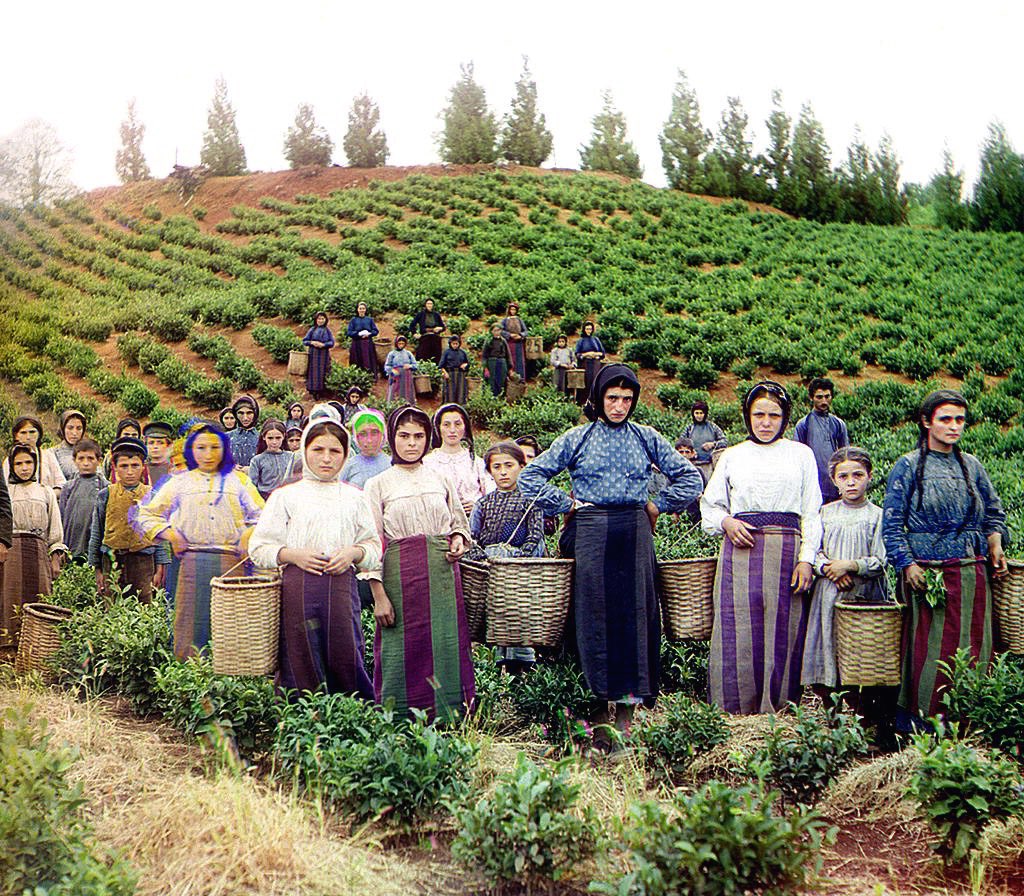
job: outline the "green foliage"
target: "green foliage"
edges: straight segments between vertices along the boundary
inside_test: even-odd
[[[386,164],[389,152],[385,133],[379,129],[379,109],[367,94],[355,96],[348,117],[349,126],[343,141],[343,148],[350,166],[364,168],[379,167]]]
[[[508,684],[508,693],[515,711],[523,722],[540,727],[540,734],[548,742],[566,752],[589,743],[590,733],[587,720],[593,717],[600,707],[600,703],[590,690],[577,664],[569,659],[559,659],[554,661],[538,663],[527,675],[512,678]]]
[[[978,181],[975,186],[971,215],[975,228],[999,231],[1024,231],[1024,157],[1015,151],[1002,124],[997,121],[990,124],[988,136],[982,148]]]
[[[663,638],[661,646],[660,661],[662,676],[662,690],[666,693],[678,692],[698,700],[706,699],[708,692],[708,676],[709,642],[689,640],[676,643],[672,643]]]
[[[988,822],[1024,815],[1024,782],[1017,767],[1003,756],[990,756],[958,737],[956,726],[951,726],[949,736],[939,722],[935,734],[914,735],[913,748],[921,755],[907,793],[919,803],[932,830],[940,838],[932,846],[947,862],[963,862],[977,847]]]
[[[627,139],[626,122],[624,115],[615,109],[610,91],[605,91],[602,95],[602,109],[592,120],[593,129],[590,142],[580,150],[581,170],[605,171],[633,178],[640,178],[643,172],[638,155],[632,143]]]
[[[119,857],[107,854],[95,843],[91,827],[83,815],[84,800],[81,784],[71,784],[67,776],[77,757],[69,747],[53,745],[43,722],[32,720],[28,707],[8,707],[0,718],[0,889],[3,893],[62,896],[127,896],[135,891],[136,876]]]
[[[812,810],[800,806],[787,815],[776,815],[772,806],[775,795],[749,785],[734,787],[713,780],[692,794],[679,793],[668,807],[652,801],[633,805],[621,833],[621,846],[627,853],[628,871],[613,882],[597,882],[590,888],[607,896],[671,896],[682,893],[703,896],[735,896],[753,891],[764,896],[779,896],[804,890],[822,866],[821,846],[834,841],[835,829],[827,830]]]
[[[145,132],[145,126],[137,119],[134,98],[128,104],[128,118],[120,124],[121,148],[116,152],[115,167],[118,176],[122,183],[134,182],[149,179],[150,171],[141,147]]]
[[[461,76],[450,92],[448,105],[442,114],[444,124],[439,139],[439,150],[442,161],[453,164],[469,164],[494,161],[497,155],[497,125],[493,113],[488,109],[484,89],[475,81],[473,62],[461,66]]]
[[[979,665],[965,649],[957,650],[951,664],[944,664],[951,682],[942,697],[948,719],[959,722],[965,733],[974,736],[987,745],[999,749],[1020,761],[1024,758],[1024,717],[1019,709],[1024,705],[1024,662],[1016,655],[1001,652],[987,669]]]
[[[294,122],[288,129],[284,143],[284,155],[292,169],[308,166],[326,166],[330,164],[333,150],[333,142],[324,128],[318,125],[311,105],[302,102],[298,108]]]
[[[48,603],[74,610],[78,610],[93,606],[97,603],[98,597],[96,582],[96,571],[86,563],[73,562],[63,566],[59,575],[54,581],[51,591],[47,598]]]
[[[333,364],[325,380],[325,385],[328,390],[342,397],[352,386],[357,386],[369,393],[373,384],[373,377],[369,372],[358,366]]]
[[[550,767],[537,765],[519,752],[515,767],[500,777],[492,794],[482,797],[473,805],[463,807],[456,813],[460,829],[452,845],[452,856],[468,865],[479,869],[491,884],[514,880],[530,889],[534,884],[559,880],[574,864],[591,856],[597,840],[597,820],[591,807],[575,811],[581,785],[571,783],[569,759]]]
[[[162,217],[162,212],[158,206],[154,203],[150,203],[143,207],[142,215],[152,221],[159,221]]]
[[[667,779],[677,781],[698,752],[705,751],[729,739],[725,713],[715,705],[677,693],[664,696],[660,699],[657,713],[646,712],[639,715],[632,729],[632,740],[644,761],[649,775],[659,781]]]
[[[658,519],[654,537],[656,555],[660,561],[683,559],[717,557],[721,547],[721,538],[704,533],[699,522],[694,523],[684,516],[676,518],[669,514],[661,514]]]
[[[204,134],[200,158],[202,164],[215,176],[231,176],[245,173],[246,167],[245,151],[239,139],[234,108],[228,99],[226,80],[219,78],[216,83],[214,96],[207,117],[207,129]]]
[[[670,187],[693,193],[704,193],[703,157],[710,144],[710,133],[704,129],[701,123],[699,102],[695,92],[689,85],[684,71],[679,69],[677,82],[673,92],[670,114],[659,137],[662,154],[662,164]]]
[[[291,329],[264,324],[257,324],[252,331],[252,336],[255,342],[267,350],[274,360],[280,363],[287,363],[290,351],[302,350],[302,341]]]

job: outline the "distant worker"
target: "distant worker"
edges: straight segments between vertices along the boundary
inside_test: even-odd
[[[813,410],[797,423],[794,436],[795,440],[809,446],[814,453],[823,503],[828,503],[839,499],[839,493],[829,474],[829,461],[836,450],[851,445],[845,422],[830,411],[835,389],[833,382],[827,378],[815,377],[808,384],[808,392]]]

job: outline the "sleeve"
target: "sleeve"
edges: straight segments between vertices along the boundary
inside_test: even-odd
[[[813,454],[808,447],[801,452],[802,458],[801,468],[802,475],[801,498],[801,544],[797,561],[813,564],[816,554],[822,543],[823,528],[821,518],[822,497],[819,483],[817,466]]]
[[[313,339],[313,328],[310,328],[302,339],[302,343],[308,347]]]
[[[667,440],[653,429],[648,429],[646,433],[647,450],[650,458],[668,480],[668,485],[652,499],[660,513],[680,513],[703,493],[703,477],[694,466],[677,452]]]
[[[386,358],[384,367],[386,375],[391,376],[394,372],[394,361],[395,349],[389,351]]]
[[[327,338],[324,342],[324,348],[330,348],[334,347],[335,343],[335,339],[331,330],[326,328]]]
[[[167,517],[179,500],[180,484],[184,477],[178,476],[169,478],[159,489],[153,489],[138,504],[134,505],[129,515],[129,521],[137,533],[156,544],[162,532],[171,527]]]
[[[240,484],[238,495],[243,517],[243,522],[246,527],[251,527],[256,525],[265,507],[265,502],[251,481],[246,476],[236,476]]]
[[[357,324],[357,318],[353,317],[349,322],[346,329],[346,335],[350,338],[357,338],[360,327]]]
[[[435,312],[437,322],[436,326],[440,327],[443,329],[445,325],[444,320],[442,316],[439,312]]]
[[[857,574],[867,578],[876,578],[884,573],[887,560],[887,555],[882,534],[882,517],[879,513],[875,518],[872,529],[869,549],[870,553],[866,557],[857,558],[858,567]]]
[[[730,455],[734,449],[729,449],[721,457],[704,489],[700,502],[701,522],[702,528],[707,534],[718,535],[725,534],[722,525],[725,518],[730,515],[729,473]]]
[[[482,530],[484,516],[483,501],[477,501],[474,505],[469,518],[470,532],[474,542],[478,541]]]
[[[597,345],[597,352],[598,350],[603,358],[606,353],[602,343],[598,337],[594,336],[593,338]]]
[[[526,523],[527,529],[526,539],[519,549],[521,556],[528,557],[544,556],[545,550],[543,520],[543,515],[539,509],[535,507],[528,512]]]
[[[807,431],[807,417],[805,416],[798,421],[794,430],[794,440],[803,444],[808,444]]]
[[[824,576],[824,567],[832,558],[828,557],[821,546],[816,553],[812,564],[814,573],[819,576]]]
[[[9,548],[13,542],[13,510],[9,490],[7,486],[6,477],[0,477],[0,542]]]
[[[52,449],[46,448],[40,454],[41,464],[45,469],[45,473],[49,486],[53,490],[58,491],[63,488],[67,481]]]
[[[728,441],[722,429],[717,424],[711,423],[711,426],[714,437],[714,445],[715,449],[721,449],[728,446]]]
[[[158,541],[155,545],[154,557],[156,565],[161,566],[166,566],[170,564],[171,558],[171,549],[169,544],[165,541]]]
[[[549,356],[549,362],[552,367],[557,367],[556,358],[556,353],[557,349],[552,349]]]
[[[100,568],[103,541],[105,534],[105,519],[109,493],[107,489],[103,489],[98,494],[96,505],[93,510],[87,552],[87,558],[89,565],[96,569]]]
[[[982,464],[974,458],[972,464],[976,469],[975,479],[977,492],[983,505],[984,517],[982,525],[982,532],[987,537],[992,534],[1000,533],[1004,549],[1009,546],[1009,534],[1006,524],[1006,514],[999,496]]]
[[[416,334],[418,329],[422,333],[423,329],[424,313],[422,310],[415,315],[410,325],[409,334],[411,336]]]
[[[582,435],[580,429],[576,428],[557,437],[549,448],[528,464],[520,474],[518,481],[519,489],[528,500],[536,500],[536,506],[551,516],[566,513],[572,509],[573,502],[569,495],[549,484],[549,480],[567,468]]]
[[[368,506],[373,524],[383,548],[384,537],[383,520],[383,495],[381,489],[381,484],[377,481],[380,477],[372,477],[365,486],[363,495]],[[382,560],[377,566],[372,568],[364,562],[362,566],[362,578],[380,581],[382,577]]]
[[[686,438],[692,438],[692,434],[694,429],[695,423],[691,423],[686,426],[681,435],[681,437]]]
[[[358,570],[365,571],[380,569],[383,555],[382,541],[374,522],[369,503],[365,494],[353,489],[357,506],[356,515],[356,537],[355,544],[364,550],[364,558],[357,566]]]
[[[898,459],[888,477],[885,498],[883,506],[882,536],[889,561],[897,571],[901,571],[915,562],[906,532],[905,521],[913,480],[913,470],[909,459],[905,456]]]
[[[57,501],[57,497],[52,488],[47,490],[49,517],[49,527],[47,537],[50,554],[69,550],[64,543],[64,530],[61,516]]]
[[[256,524],[248,546],[248,552],[256,566],[267,569],[278,566],[278,554],[287,541],[288,512],[285,503],[285,499],[280,491],[274,491],[270,496],[265,507]]]
[[[379,330],[373,318],[370,318],[370,324],[369,329],[371,337],[375,337],[379,335]]]
[[[465,538],[468,547],[472,540],[468,519],[459,499],[454,482],[447,476],[441,476],[446,492],[448,508],[452,515],[452,526],[449,535],[460,534]]]
[[[263,475],[263,466],[262,455],[258,454],[253,457],[249,465],[248,472],[249,478],[258,491],[265,484],[262,479]]]
[[[577,359],[575,351],[571,349],[569,351],[569,365],[572,369],[577,366]]]
[[[837,441],[836,439],[837,448],[848,447],[850,444],[850,440],[846,423],[842,420],[836,417],[838,424]]]

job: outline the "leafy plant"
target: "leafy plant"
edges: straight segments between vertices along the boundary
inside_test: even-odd
[[[965,732],[974,735],[988,745],[1003,751],[1020,761],[1024,758],[1024,717],[1020,711],[1024,703],[1024,665],[1018,656],[1007,653],[999,654],[988,668],[978,664],[966,649],[957,650],[951,664],[943,664],[951,682],[942,697],[948,719],[960,722]]]
[[[699,523],[693,523],[687,517],[675,518],[668,514],[659,516],[655,534],[655,551],[659,560],[663,561],[681,559],[716,557],[721,549],[721,539],[704,532]]]
[[[707,750],[726,741],[729,734],[725,715],[718,706],[677,693],[663,696],[660,700],[657,712],[646,712],[638,716],[632,730],[632,740],[652,776],[661,779],[677,780],[698,752]]]
[[[527,675],[513,678],[508,684],[508,692],[514,708],[522,721],[528,724],[539,725],[541,734],[548,742],[565,751],[581,746],[589,741],[590,733],[586,720],[592,717],[600,707],[599,703],[590,690],[578,665],[566,658],[554,661],[538,663]]]
[[[55,579],[47,602],[73,610],[77,610],[96,605],[98,598],[96,579],[96,571],[86,563],[71,563],[62,567],[59,576]]]
[[[660,658],[662,677],[662,690],[666,693],[678,692],[698,700],[706,699],[708,691],[709,642],[689,640],[675,643],[662,639]]]

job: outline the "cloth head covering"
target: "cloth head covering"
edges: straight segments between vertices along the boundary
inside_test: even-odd
[[[118,421],[115,432],[115,439],[120,438],[123,434],[125,429],[132,427],[141,435],[142,431],[141,425],[137,419],[130,417],[125,417]]]
[[[317,319],[322,315],[325,319],[325,323],[322,325],[326,327],[329,323],[329,316],[325,310],[321,309],[316,311],[314,315],[313,324],[314,328],[321,325],[317,324]]]
[[[703,410],[705,417],[705,421],[707,421],[709,414],[709,406],[706,401],[699,399],[693,402],[691,409],[691,415],[696,423],[695,412],[699,410]]]
[[[410,465],[420,462],[430,449],[432,427],[430,418],[424,411],[415,406],[407,405],[395,409],[388,418],[386,435],[391,452],[391,463],[399,465]],[[424,444],[423,452],[420,457],[413,461],[407,461],[400,457],[395,446],[396,433],[399,426],[405,421],[411,421],[422,427],[427,435]]]
[[[151,437],[158,438],[164,438],[168,440],[173,440],[174,436],[174,431],[172,426],[168,423],[160,421],[151,421],[144,426],[142,433],[143,438],[147,438]]]
[[[287,430],[282,422],[274,418],[269,418],[262,424],[258,439],[256,452],[257,454],[265,452],[267,448],[265,437],[266,433],[272,430],[280,432],[285,438],[287,435]]]
[[[763,380],[754,385],[748,392],[744,400],[742,408],[744,423],[748,433],[748,439],[756,444],[770,444],[779,439],[783,436],[790,420],[792,405],[791,400],[785,388],[780,383],[770,380]],[[752,406],[757,399],[763,397],[768,398],[780,405],[783,414],[782,423],[778,432],[770,441],[764,442],[756,437],[753,432],[750,418]]]
[[[457,344],[461,345],[461,337],[457,334],[453,334],[448,338],[449,348]]]
[[[76,409],[67,409],[61,415],[58,428],[59,435],[66,442],[65,431],[66,424],[73,418],[77,418],[81,420],[83,427],[83,435],[87,425],[87,421],[84,413]]]
[[[442,445],[443,441],[440,430],[440,425],[443,414],[450,412],[457,412],[461,417],[464,423],[465,433],[463,439],[468,445],[471,454],[475,453],[471,421],[467,411],[457,403],[448,403],[440,406],[433,416],[431,426],[431,441],[432,447],[436,448]]]
[[[299,401],[293,401],[287,408],[287,415],[291,420],[291,411],[296,407],[298,407],[302,413],[302,417],[306,416],[303,404]]]
[[[325,480],[320,477],[308,466],[306,456],[306,448],[312,431],[316,428],[325,427],[327,431],[336,436],[343,446],[347,461],[350,446],[349,435],[342,422],[341,417],[330,404],[318,404],[311,410],[308,425],[303,429],[300,445],[298,450],[301,458],[303,478],[319,482],[328,481],[339,481],[341,473],[341,467],[331,479]]]
[[[229,406],[222,409],[218,415],[218,419],[222,427],[226,432],[228,429],[224,421],[224,417],[229,413],[235,416],[234,406]],[[234,429],[237,425],[237,416],[235,423],[230,429]]]
[[[351,398],[354,394],[361,398],[366,397],[367,393],[364,389],[357,385],[354,385],[348,389],[346,393],[346,400],[350,403]]]
[[[291,419],[285,421],[285,428],[286,438],[292,431],[298,431],[301,433],[308,419],[304,417],[303,421],[299,421]]]
[[[245,394],[238,397],[233,404],[231,409],[235,414],[237,422],[238,418],[238,411],[239,407],[247,405],[251,407],[254,413],[253,423],[250,429],[255,427],[259,419],[260,411],[259,405],[255,398],[247,394]],[[240,422],[237,424],[240,426]]]
[[[344,404],[336,400],[331,400],[326,403],[335,410],[340,418],[344,420]],[[312,410],[309,416],[312,417]]]
[[[511,316],[513,308],[517,314],[521,308],[518,303],[513,301],[513,302],[508,303],[506,313],[507,315]]]
[[[363,409],[356,413],[349,422],[349,426],[353,436],[361,429],[366,426],[377,426],[383,435],[387,433],[387,422],[383,415],[375,409]]]
[[[608,426],[620,426],[626,423],[635,410],[640,395],[640,384],[634,371],[628,366],[621,364],[611,364],[601,367],[594,379],[590,394],[584,407],[584,414],[592,421],[603,420]],[[614,424],[607,418],[604,407],[604,393],[617,381],[622,388],[630,389],[633,394],[633,401],[626,417],[620,424]]]
[[[146,446],[142,439],[128,436],[116,438],[111,447],[111,456],[115,462],[119,454],[139,456],[144,461],[148,459],[148,451]]]
[[[398,348],[399,342],[408,343],[407,338],[403,335],[399,334],[395,336],[393,344],[396,349]]]
[[[186,424],[187,430],[183,452],[185,462],[189,470],[198,469],[198,464],[194,456],[193,447],[196,438],[203,433],[210,433],[216,436],[221,443],[222,459],[217,471],[223,475],[232,471],[235,465],[228,436],[217,424],[207,420],[199,420]]]
[[[38,434],[37,439],[37,444],[41,439],[43,431],[43,426],[41,421],[37,417],[30,415],[22,415],[15,419],[11,427],[11,434],[13,439],[17,432],[22,429],[25,423],[31,423],[36,429]]]
[[[39,468],[39,458],[38,451],[26,445],[19,444],[15,444],[10,450],[8,454],[8,464],[9,468],[8,477],[8,482],[12,484],[18,484],[38,481],[40,473]],[[32,458],[34,463],[34,467],[32,475],[27,479],[20,478],[16,475],[14,467],[14,460],[18,454],[26,454]]]

